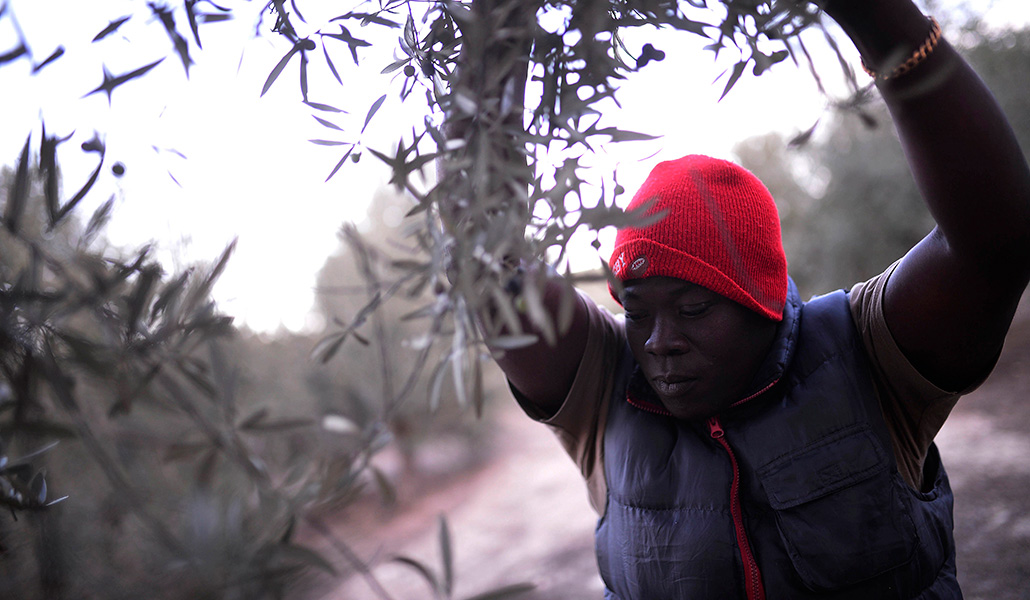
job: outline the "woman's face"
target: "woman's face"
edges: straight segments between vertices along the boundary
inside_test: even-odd
[[[625,310],[627,338],[634,356],[647,380],[666,409],[679,419],[705,418],[721,412],[743,397],[767,354],[774,339],[777,323],[758,314],[729,299],[696,284],[670,277],[651,277],[627,281],[620,297]]]

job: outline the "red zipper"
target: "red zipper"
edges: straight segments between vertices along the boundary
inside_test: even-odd
[[[730,405],[730,409],[741,405],[763,394],[773,388],[779,381],[779,379],[775,379],[763,388],[749,396],[737,401]]]
[[[751,550],[743,520],[740,498],[739,468],[734,454],[726,438],[718,417],[711,417],[708,421],[711,437],[717,441],[726,451],[731,461],[733,472],[733,477],[731,487],[731,514],[733,518],[737,541],[745,571],[745,587],[747,600],[764,600],[765,596],[759,568]]]
[[[627,402],[631,405],[641,410],[655,414],[669,417],[673,416],[668,410],[663,407],[654,404],[645,400],[639,400],[627,392]]]

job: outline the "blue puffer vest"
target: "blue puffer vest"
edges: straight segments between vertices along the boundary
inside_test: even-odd
[[[935,446],[931,446],[924,470],[925,493],[912,490],[899,475],[864,353],[843,290],[802,304],[792,282],[787,305],[774,348],[755,381],[756,397],[708,422],[684,422],[662,414],[662,408],[627,400],[626,389],[635,363],[626,347],[604,437],[604,467],[608,485],[607,508],[595,531],[599,569],[607,587],[606,598],[653,600],[754,598],[943,599],[962,598],[955,576],[951,489]]]

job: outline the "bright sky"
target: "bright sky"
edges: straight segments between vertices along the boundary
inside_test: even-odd
[[[318,328],[310,313],[316,272],[339,244],[336,234],[343,222],[363,220],[375,188],[387,180],[386,170],[370,155],[324,182],[343,150],[310,144],[308,139],[333,137],[331,131],[317,124],[299,98],[296,58],[264,98],[258,95],[268,73],[287,49],[280,40],[250,39],[262,2],[235,3],[237,20],[200,27],[205,50],[195,55],[188,82],[177,58],[172,56],[146,76],[115,90],[110,107],[104,94],[81,97],[101,83],[104,64],[114,74],[130,71],[167,53],[169,43],[157,26],[135,18],[100,45],[89,42],[112,18],[148,11],[143,1],[13,0],[7,1],[39,62],[62,44],[68,53],[33,78],[26,59],[0,66],[0,87],[4,97],[0,125],[0,163],[13,164],[29,132],[38,146],[38,119],[45,118],[48,134],[75,135],[64,147],[65,198],[80,186],[96,163],[79,160],[78,145],[100,130],[108,145],[107,167],[120,160],[128,168],[122,179],[111,178],[109,168],[81,211],[85,215],[113,194],[118,198],[108,237],[116,244],[131,248],[156,239],[170,268],[215,258],[233,238],[238,238],[237,251],[215,292],[223,308],[253,330]],[[808,74],[783,63],[761,78],[746,75],[720,104],[721,82],[711,83],[733,60],[716,65],[689,34],[647,33],[626,40],[632,49],[649,42],[668,53],[664,62],[652,63],[625,82],[619,97],[622,107],[604,116],[620,128],[664,135],[654,142],[613,144],[594,160],[605,173],[615,169],[628,191],[636,188],[656,161],[698,152],[730,158],[733,145],[744,138],[776,130],[789,135],[810,127],[825,105]],[[420,92],[411,95],[411,107],[398,106],[399,82],[378,74],[393,56],[364,53],[362,69],[355,69],[342,45],[336,63],[346,84],[343,88],[317,67],[323,63],[317,52],[312,61],[311,100],[349,109],[351,115],[331,120],[343,127],[358,132],[368,107],[384,92],[389,98],[361,140],[385,152],[420,119]],[[1030,8],[1024,0],[982,0],[968,3],[995,24],[1030,22]],[[0,55],[16,45],[12,20],[0,18]],[[318,22],[306,5],[332,6],[330,17],[352,8],[352,2],[303,2],[306,18]],[[598,260],[584,240],[581,262],[593,267]],[[389,33],[387,47],[394,52],[396,33]]]

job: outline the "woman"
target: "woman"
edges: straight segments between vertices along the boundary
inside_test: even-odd
[[[583,472],[600,519],[597,534],[598,563],[610,598],[958,598],[950,487],[932,440],[960,395],[974,389],[991,371],[1030,275],[1030,170],[1002,112],[978,77],[910,0],[827,0],[818,4],[849,34],[889,108],[916,181],[938,227],[884,273],[851,289],[801,303],[787,276],[775,207],[765,188],[749,172],[724,161],[694,156],[658,165],[630,204],[664,216],[651,226],[620,231],[610,264],[623,289],[613,293],[626,310],[625,319],[615,318],[580,295],[570,330],[554,347],[542,342],[497,358],[525,412],[552,427]],[[557,310],[561,285],[552,281],[544,298]]]

